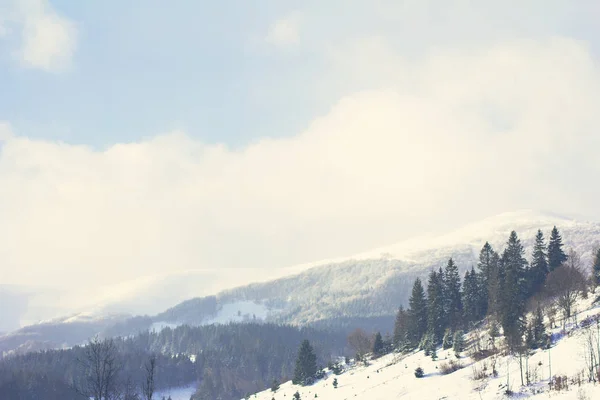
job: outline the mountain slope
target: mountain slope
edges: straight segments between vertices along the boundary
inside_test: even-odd
[[[510,398],[505,395],[507,381],[514,398],[543,399],[547,398],[580,400],[600,398],[600,386],[588,382],[587,377],[584,344],[589,332],[594,340],[599,340],[596,326],[593,322],[589,330],[567,323],[567,335],[562,334],[559,327],[551,331],[554,344],[550,350],[536,350],[528,361],[531,384],[521,386],[521,377],[518,357],[499,354],[496,359],[497,377],[491,374],[492,357],[477,361],[472,360],[465,351],[461,356],[460,362],[463,368],[446,375],[441,374],[443,364],[456,359],[452,351],[439,349],[438,360],[434,361],[421,351],[407,355],[393,353],[371,361],[369,366],[353,364],[339,376],[329,373],[326,378],[306,387],[294,385],[290,382],[283,383],[275,393],[268,389],[250,397],[257,400],[291,399],[297,391],[303,399],[319,398],[333,400],[355,399],[360,400],[418,399],[423,400],[492,400]],[[579,322],[589,317],[592,321],[600,315],[600,304],[590,304],[595,296],[579,303],[578,308],[583,311],[578,315]],[[549,391],[549,373],[554,377],[566,376],[569,380],[569,389]],[[424,378],[416,378],[413,371],[420,366],[425,372]],[[474,379],[474,370],[480,373],[479,379]],[[337,378],[337,389],[332,383]]]
[[[547,238],[554,225],[558,226],[566,247],[575,249],[582,257],[583,262],[589,265],[594,249],[600,245],[600,223],[586,222],[528,210],[498,215],[444,235],[413,239],[345,259],[316,263],[307,270],[298,274],[263,283],[252,284],[221,292],[214,298],[216,314],[221,307],[241,301],[252,302],[267,307],[267,320],[305,324],[342,317],[359,317],[393,315],[400,304],[405,304],[415,277],[425,277],[430,270],[444,265],[451,256],[463,271],[476,265],[479,252],[485,241],[489,241],[496,250],[500,251],[512,230],[516,230],[526,248],[531,249],[537,230],[541,228]],[[164,321],[171,323],[201,324],[208,320],[205,314],[195,312],[207,299],[191,299],[157,316]]]

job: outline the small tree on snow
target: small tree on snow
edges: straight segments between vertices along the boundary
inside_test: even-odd
[[[456,331],[453,337],[453,351],[454,351],[457,358],[459,357],[461,352],[464,351],[465,343],[464,335],[462,330],[457,330],[459,331]]]
[[[338,385],[338,381],[337,378],[334,378],[333,383],[332,382],[334,389],[337,389]]]
[[[422,368],[421,367],[417,367],[414,373],[416,378],[422,378],[424,376],[424,372]]]

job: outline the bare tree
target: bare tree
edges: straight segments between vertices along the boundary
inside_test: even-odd
[[[555,299],[556,304],[563,314],[563,330],[567,320],[572,316],[574,306],[579,296],[586,291],[586,279],[582,269],[580,257],[573,251],[571,251],[567,260],[564,264],[557,268],[549,274],[546,283],[546,292],[550,298]]]
[[[369,335],[361,329],[358,328],[348,335],[348,343],[353,350],[360,356],[362,356],[370,351],[372,346],[371,339]]]
[[[100,340],[98,337],[94,337],[84,348],[84,355],[79,361],[85,372],[85,376],[83,381],[77,390],[84,395],[95,400],[113,400],[117,399],[119,395],[118,382],[119,374],[122,367],[118,359],[118,351],[113,339]]]
[[[152,355],[149,359],[145,366],[145,381],[142,386],[142,392],[144,400],[152,400],[155,389],[155,382],[156,360],[156,356]]]

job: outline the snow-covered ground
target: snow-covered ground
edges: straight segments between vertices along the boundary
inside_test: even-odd
[[[294,392],[299,391],[302,399],[351,399],[378,400],[403,399],[433,400],[444,399],[471,399],[488,400],[506,398],[505,392],[507,382],[517,398],[531,398],[535,399],[548,398],[581,400],[592,399],[600,399],[600,384],[587,383],[587,376],[583,372],[583,385],[570,384],[567,391],[549,391],[549,356],[553,376],[565,375],[571,378],[584,371],[586,367],[583,351],[584,329],[571,325],[567,325],[567,335],[561,335],[559,327],[551,331],[556,341],[551,350],[539,350],[529,359],[532,381],[530,386],[521,386],[521,379],[518,357],[497,356],[496,368],[499,376],[477,380],[473,379],[475,369],[482,370],[486,364],[489,373],[491,369],[491,358],[475,362],[465,355],[460,360],[463,368],[446,375],[440,373],[441,365],[456,357],[448,350],[438,350],[438,361],[433,361],[421,351],[409,355],[391,354],[372,361],[369,366],[351,366],[339,376],[330,374],[324,379],[308,387],[293,385],[289,382],[283,384],[275,394],[270,389],[249,397],[256,400],[293,399]],[[579,309],[583,311],[578,316],[578,321],[582,321],[585,317],[600,313],[600,307],[591,305],[594,295],[579,303]],[[413,373],[417,367],[422,367],[426,375],[422,378],[416,378]],[[333,388],[334,377],[338,382],[338,388]]]
[[[162,398],[168,399],[170,395],[171,400],[189,400],[190,398],[196,390],[196,386],[196,385],[179,388],[170,389],[157,392],[153,397],[159,400],[162,400]]]

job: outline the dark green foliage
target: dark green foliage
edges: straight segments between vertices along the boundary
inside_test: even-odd
[[[432,334],[436,343],[439,343],[442,337],[446,324],[444,305],[443,276],[440,276],[436,271],[432,271],[429,275],[427,290],[428,310],[428,332]]]
[[[304,340],[299,348],[293,380],[292,379],[293,384],[308,385],[312,384],[317,373],[317,359],[309,340]]]
[[[480,286],[481,281],[478,277],[473,267],[471,271],[467,271],[463,282],[462,299],[464,316],[463,317],[464,321],[467,323],[478,321],[484,317],[487,300],[484,296],[484,292]]]
[[[524,257],[524,249],[515,231],[512,231],[506,246],[501,262],[503,269],[501,288],[502,295],[500,303],[501,307],[501,322],[508,346],[511,351],[515,351],[521,344],[524,325],[525,304],[526,296],[526,283],[525,274],[527,263]]]
[[[530,281],[530,287],[529,294],[537,293],[542,288],[548,274],[549,273],[548,258],[546,247],[542,231],[538,230],[535,240],[532,256],[529,281]]]
[[[280,385],[277,379],[274,379],[272,384],[271,386],[271,390],[272,392],[276,392],[280,387]]]
[[[461,281],[457,265],[454,262],[452,258],[450,258],[444,272],[444,306],[449,328],[456,329],[462,325],[462,310],[461,287]]]
[[[444,334],[442,345],[443,349],[448,349],[452,347],[453,343],[452,339],[453,337],[452,331],[450,329],[446,329],[445,333]]]
[[[424,372],[422,368],[421,367],[417,367],[415,370],[414,374],[416,378],[420,378],[424,377]]]
[[[401,305],[395,319],[393,338],[393,344],[396,349],[402,349],[406,343],[404,343],[405,337],[407,336],[409,324],[409,317],[407,313]]]
[[[596,286],[600,286],[600,249],[599,247],[595,256],[593,267],[593,281]]]
[[[411,296],[409,300],[409,308],[408,312],[409,318],[409,327],[408,331],[410,339],[412,343],[418,343],[421,338],[425,333],[427,329],[427,305],[424,290],[420,279],[418,277],[414,283]]]
[[[293,398],[296,400],[301,400],[301,397],[299,392],[297,391],[298,392],[294,393]]]
[[[543,315],[542,310],[540,306],[538,306],[534,315],[532,331],[533,339],[533,349],[539,348],[543,348],[548,339],[548,335],[547,335],[545,326],[543,320]]]
[[[380,332],[376,332],[373,342],[373,346],[372,351],[374,355],[379,356],[383,354],[384,354],[384,350],[385,348],[383,340]]]
[[[453,338],[453,350],[457,358],[461,355],[459,354],[464,351],[465,347],[465,343],[464,334],[462,330],[459,330],[454,333]]]
[[[554,225],[550,238],[548,248],[548,260],[549,272],[553,271],[567,260],[567,256],[562,249],[563,245],[561,236],[555,225]]]
[[[338,381],[337,378],[334,378],[333,383],[332,382],[334,389],[337,389],[338,385]]]

